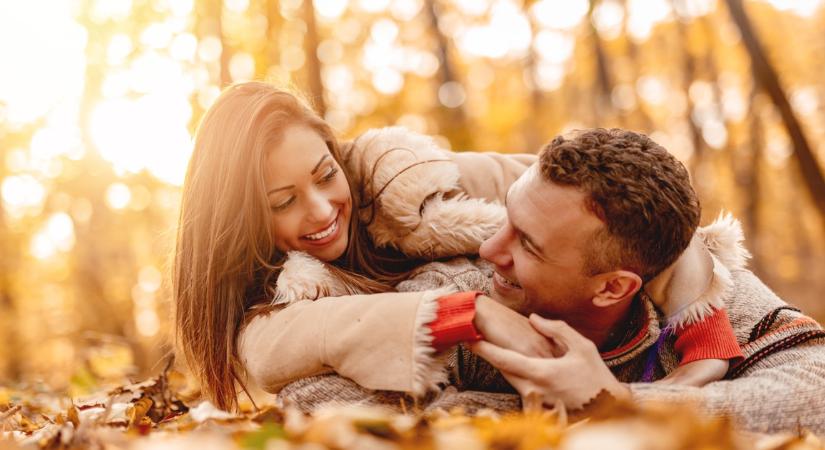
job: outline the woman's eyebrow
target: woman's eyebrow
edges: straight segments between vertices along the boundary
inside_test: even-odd
[[[311,175],[313,175],[317,172],[321,165],[330,155],[328,152],[327,154],[323,155],[314,168],[311,172]]]
[[[287,190],[295,187],[295,185],[288,185],[290,186],[286,186],[278,188],[273,189],[267,192],[267,195],[283,190]]]
[[[325,153],[320,159],[311,172],[311,175],[314,175],[318,170],[323,162],[331,155]],[[267,193],[267,195],[283,190],[287,190],[295,187],[295,185],[286,186],[269,190]]]

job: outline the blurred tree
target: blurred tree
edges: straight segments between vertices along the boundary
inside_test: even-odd
[[[607,54],[598,31],[595,25],[593,17],[593,12],[599,0],[589,0],[589,4],[586,22],[588,26],[593,52],[593,56],[596,63],[596,85],[594,89],[596,94],[593,98],[594,115],[596,118],[597,123],[601,123],[601,118],[611,115],[613,109],[612,104],[611,97],[613,90],[613,83],[610,73],[610,66]]]
[[[280,40],[279,31],[282,25],[283,20],[280,13],[279,0],[263,0],[265,5],[265,11],[267,22],[267,27],[265,48],[266,54],[264,59],[265,63],[264,67],[272,69],[278,67],[280,56]]]
[[[761,234],[760,205],[762,201],[761,196],[761,173],[763,169],[764,135],[764,130],[761,116],[760,99],[756,84],[749,95],[748,112],[748,135],[744,143],[745,149],[739,152],[745,157],[740,160],[737,173],[737,182],[745,197],[743,217],[747,236],[753,238],[749,241],[751,250],[757,256],[751,263],[757,273],[763,272],[760,255],[762,251],[759,238]]]
[[[540,130],[542,113],[545,101],[545,96],[540,86],[538,78],[538,73],[539,69],[538,64],[539,56],[534,45],[531,45],[528,51],[525,60],[525,78],[530,81],[526,83],[525,82],[529,97],[529,112],[526,116],[522,124],[521,128],[524,135],[527,149],[539,149],[543,143]],[[539,30],[535,18],[529,11],[530,7],[535,4],[535,0],[525,0],[523,7],[523,11],[528,17],[530,28],[531,36],[536,36]]]
[[[204,0],[195,2],[197,26],[198,35],[201,40],[206,39],[217,39],[220,45],[220,54],[217,67],[219,78],[219,85],[222,87],[229,85],[232,81],[229,69],[229,64],[232,54],[231,47],[224,31],[223,22],[223,0]]]
[[[461,84],[456,73],[455,64],[451,57],[448,41],[441,30],[440,21],[440,6],[438,0],[424,0],[424,9],[427,16],[431,34],[436,40],[436,52],[439,62],[438,75],[435,96],[440,98],[447,94],[444,90],[448,91]],[[443,117],[441,129],[455,144],[459,148],[474,148],[471,132],[464,109],[464,103],[458,106],[443,108],[438,111]]]
[[[313,2],[309,0],[303,1],[303,14],[304,20],[307,26],[307,31],[305,35],[304,46],[307,61],[306,68],[308,91],[317,112],[323,117],[326,112],[326,104],[324,98],[324,87],[321,78],[321,62],[318,57],[318,48],[320,40],[316,23],[316,16]]]
[[[251,77],[300,86],[345,139],[374,127],[399,123],[447,139],[453,148],[533,152],[555,134],[575,128],[618,125],[646,132],[690,164],[708,219],[723,207],[743,218],[756,269],[785,297],[798,301],[812,314],[825,317],[818,293],[825,288],[822,170],[815,160],[825,141],[825,85],[818,69],[825,58],[821,29],[825,4],[812,13],[803,5],[772,0],[744,2],[728,1],[730,16],[721,2],[600,0],[560,2],[552,0],[503,0],[492,2],[425,0],[360,1],[262,0],[207,0],[196,2],[82,0],[78,8],[85,49],[82,96],[62,112],[59,108],[22,123],[10,123],[14,107],[2,104],[5,84],[0,87],[0,183],[21,176],[43,192],[42,203],[20,214],[4,195],[0,208],[0,340],[0,377],[43,377],[60,381],[73,369],[66,361],[86,358],[85,345],[127,346],[143,374],[169,349],[169,291],[159,280],[172,245],[179,187],[162,174],[187,138],[168,144],[156,139],[141,147],[129,142],[141,134],[167,133],[165,118],[179,114],[186,125],[170,134],[191,132],[222,87]],[[48,224],[57,216],[67,225],[75,246],[35,256],[37,246],[50,239]],[[57,128],[77,126],[82,154],[67,157],[56,139],[42,139]],[[63,71],[44,55],[35,73]],[[161,171],[144,163],[158,154],[155,145],[163,148]],[[803,188],[813,195],[814,203],[796,197]],[[101,128],[100,111],[116,116]],[[768,62],[762,42],[774,51]],[[36,82],[39,90],[48,91],[48,83]],[[165,120],[148,125],[156,114]],[[113,142],[102,146],[101,135]]]
[[[741,0],[725,0],[733,20],[740,31],[752,63],[752,71],[758,85],[766,91],[778,110],[793,144],[794,152],[799,169],[812,200],[818,209],[822,220],[822,226],[825,230],[825,177],[798,119],[791,106],[787,95],[781,85],[776,71],[770,62],[755,32],[752,24],[744,9]]]
[[[628,60],[630,71],[631,81],[636,82],[641,76],[643,72],[643,64],[639,48],[630,35],[629,22],[630,12],[628,6],[627,0],[620,0],[623,9],[622,20],[622,36],[625,46],[625,56]],[[632,110],[635,121],[630,123],[630,128],[651,132],[654,127],[653,120],[645,109],[644,104],[640,96],[638,87],[633,90],[634,100],[634,104],[638,106]]]
[[[681,82],[686,102],[685,115],[685,120],[689,128],[693,154],[690,161],[690,171],[694,176],[699,172],[698,167],[703,160],[705,145],[701,129],[701,124],[698,125],[695,105],[690,93],[690,89],[696,78],[696,60],[690,48],[690,44],[687,27],[684,23],[688,20],[679,12],[684,10],[686,6],[684,0],[669,0],[676,16],[675,26],[679,40],[681,59]]]

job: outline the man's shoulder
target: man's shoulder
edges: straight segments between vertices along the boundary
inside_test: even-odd
[[[731,323],[740,341],[751,340],[771,328],[795,321],[807,317],[801,310],[782,299],[753,273],[746,269],[740,269],[731,272],[734,287],[725,299],[725,303]]]
[[[730,372],[733,377],[741,376],[761,361],[774,354],[814,341],[825,341],[825,333],[819,323],[796,307],[782,299],[749,270],[742,269],[731,272],[734,282],[734,288],[725,301],[731,323],[746,358]]]

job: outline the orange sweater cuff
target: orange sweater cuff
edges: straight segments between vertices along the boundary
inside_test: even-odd
[[[701,321],[682,327],[677,327],[675,349],[681,356],[680,366],[698,360],[706,359],[737,360],[744,357],[737,341],[725,309],[718,309],[711,315],[706,317]]]
[[[443,296],[438,299],[439,304],[436,319],[428,324],[433,338],[432,346],[438,352],[442,351],[462,342],[472,342],[482,339],[473,323],[475,312],[475,299],[483,293],[476,291],[468,291]]]

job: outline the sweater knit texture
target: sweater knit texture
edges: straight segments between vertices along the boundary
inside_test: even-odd
[[[821,434],[825,431],[825,334],[820,325],[780,299],[748,270],[732,271],[734,289],[725,300],[726,308],[744,358],[732,367],[725,379],[700,387],[648,383],[662,378],[679,365],[674,335],[663,332],[667,321],[642,291],[639,296],[642,320],[631,321],[640,328],[619,350],[602,355],[606,364],[620,381],[630,383],[635,402],[692,402],[709,415],[729,416],[743,429],[760,432],[794,431],[801,427]],[[350,380],[332,374],[303,379],[287,385],[278,395],[282,402],[297,405],[304,411],[310,411],[329,403],[355,403],[385,406],[400,411],[414,404],[425,410],[438,407],[461,406],[470,413],[480,408],[490,408],[500,411],[513,411],[521,408],[520,398],[497,370],[461,346],[444,353],[450,373],[450,385],[440,392],[417,401],[402,394],[364,389]],[[492,270],[488,263],[461,257],[445,262],[435,262],[421,268],[411,278],[397,286],[402,291],[417,291],[446,286],[462,291],[477,290],[489,293]]]

